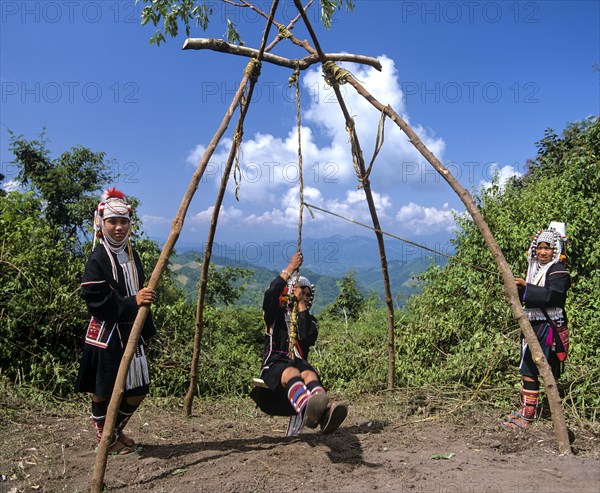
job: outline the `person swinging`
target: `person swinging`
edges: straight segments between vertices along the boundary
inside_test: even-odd
[[[294,435],[300,432],[304,425],[310,428],[320,427],[324,434],[331,434],[342,424],[348,413],[347,404],[330,402],[328,394],[322,384],[316,371],[308,362],[309,349],[315,344],[318,334],[318,320],[309,312],[314,296],[314,286],[304,277],[294,275],[303,262],[303,256],[299,251],[291,259],[288,265],[271,283],[264,296],[263,310],[266,329],[264,355],[260,376],[267,388],[255,387],[250,394],[261,410],[269,415],[296,416],[296,420],[291,420],[287,435]],[[290,335],[294,314],[294,303],[297,303],[296,336]],[[294,341],[292,350],[290,346],[290,339]]]

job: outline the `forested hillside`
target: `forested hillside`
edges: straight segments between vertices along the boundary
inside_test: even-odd
[[[527,163],[527,173],[501,184],[496,181],[491,187],[480,191],[477,201],[484,217],[516,276],[523,277],[526,271],[526,251],[534,233],[548,226],[551,221],[561,221],[567,224],[567,266],[572,275],[573,285],[567,301],[571,341],[571,350],[563,380],[569,405],[590,417],[596,416],[600,403],[597,385],[600,369],[597,363],[600,352],[600,323],[597,316],[600,302],[600,254],[593,244],[600,233],[600,211],[597,205],[600,188],[600,124],[596,118],[567,126],[562,136],[549,129],[537,144],[538,155]],[[502,283],[485,243],[469,217],[458,218],[460,230],[455,240],[456,258],[442,269],[433,267],[423,276],[424,292],[410,300],[405,312],[405,321],[398,336],[398,356],[400,363],[399,379],[405,384],[423,384],[429,382],[457,382],[468,385],[517,382],[518,348],[518,326],[511,316],[502,294]]]
[[[356,280],[357,286],[364,296],[369,296],[375,299],[383,299],[383,281],[379,260],[376,254],[376,240],[360,237],[361,246],[369,245],[372,255],[370,259],[365,260],[366,254],[360,255],[356,251],[356,256],[362,258],[362,266],[357,266],[350,255],[336,257],[335,269],[323,269],[324,263],[312,264],[308,261],[302,269],[302,275],[307,276],[317,289],[318,294],[315,299],[314,312],[319,313],[336,300],[340,293],[339,281],[345,276],[353,275]],[[216,271],[232,272],[231,269],[242,269],[244,274],[233,284],[244,288],[238,300],[238,304],[246,306],[261,306],[263,292],[281,267],[287,265],[288,259],[281,258],[266,267],[257,262],[249,262],[239,259],[212,255],[211,261]],[[402,306],[408,297],[420,291],[420,282],[416,277],[433,263],[443,266],[447,258],[443,256],[424,255],[414,256],[404,260],[394,257],[394,249],[390,249],[388,265],[391,281],[391,286],[396,306]],[[171,269],[178,284],[188,296],[190,300],[196,300],[202,254],[192,250],[188,250],[173,256],[170,261]],[[331,245],[338,245],[351,242],[356,243],[358,238],[329,237],[322,240]],[[340,252],[344,249],[337,247],[337,251]],[[400,243],[397,239],[391,242]],[[312,256],[309,249],[308,257]]]

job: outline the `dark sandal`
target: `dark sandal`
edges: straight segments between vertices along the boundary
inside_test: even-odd
[[[511,431],[515,430],[519,430],[524,431],[529,427],[530,422],[521,416],[517,416],[517,418],[521,418],[527,424],[523,424],[515,419],[516,418],[511,418],[506,421],[501,423],[500,426],[504,429]]]
[[[333,403],[326,411],[321,421],[321,430],[323,434],[330,434],[337,430],[343,422],[347,416],[348,412],[348,406],[344,403]]]
[[[108,456],[125,457],[137,454],[142,450],[142,446],[128,446],[119,441],[112,444],[109,450],[107,454]],[[98,445],[95,449],[95,452],[98,453]],[[113,450],[110,450],[114,447],[117,447]]]
[[[329,399],[326,393],[322,392],[310,396],[304,412],[304,424],[310,428],[316,428],[318,425],[328,405]]]
[[[119,441],[128,447],[134,448],[136,447],[136,443],[133,439],[121,432],[118,436],[118,441]]]
[[[142,449],[142,447],[131,447],[124,445],[123,445],[115,450],[107,452],[109,456],[124,457],[130,456],[136,454],[138,454]]]

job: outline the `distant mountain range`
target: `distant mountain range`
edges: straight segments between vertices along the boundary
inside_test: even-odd
[[[316,314],[335,300],[340,292],[336,282],[352,270],[360,290],[366,295],[373,293],[383,298],[383,278],[376,239],[362,236],[317,238],[303,238],[302,249],[305,258],[301,271],[316,287],[314,310]],[[210,261],[218,268],[228,266],[245,268],[253,272],[251,279],[247,280],[245,293],[240,300],[240,304],[261,304],[264,291],[272,280],[288,263],[291,256],[296,250],[296,243],[285,240],[271,242],[215,243]],[[418,291],[418,283],[414,279],[415,275],[426,270],[431,263],[442,265],[446,263],[448,257],[397,241],[386,241],[386,253],[393,295],[395,304],[401,306],[408,296]],[[179,247],[176,255],[171,258],[171,267],[180,285],[195,299],[204,245],[195,249]],[[448,245],[433,244],[424,245],[428,248],[449,254]]]

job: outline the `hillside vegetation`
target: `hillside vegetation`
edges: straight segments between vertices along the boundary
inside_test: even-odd
[[[0,287],[0,377],[8,384],[62,396],[71,396],[87,315],[77,287],[91,247],[89,225],[97,195],[107,183],[108,169],[103,153],[77,147],[52,158],[43,137],[30,141],[14,135],[10,136],[21,187],[0,197]],[[568,229],[568,266],[574,281],[567,303],[571,332],[571,351],[562,383],[568,417],[595,421],[600,405],[597,383],[600,379],[600,323],[597,316],[600,306],[600,254],[595,242],[600,236],[600,212],[597,204],[600,190],[600,124],[595,118],[569,125],[560,136],[549,129],[538,143],[538,153],[525,175],[475,192],[476,201],[515,274],[525,274],[525,252],[532,234],[553,220],[565,221]],[[456,257],[444,266],[433,264],[418,277],[422,292],[411,297],[396,313],[396,382],[399,387],[434,387],[439,394],[463,388],[490,391],[490,398],[504,405],[517,381],[518,329],[503,299],[502,284],[493,261],[481,237],[468,216],[457,217],[458,232],[453,240]],[[263,333],[260,303],[265,284],[280,266],[251,273],[240,266],[214,266],[210,277],[201,360],[200,396],[246,395],[250,380],[259,370]],[[328,388],[351,395],[385,389],[387,372],[386,313],[368,292],[378,289],[374,283],[362,290],[353,272],[339,278],[314,274],[316,282],[327,282],[320,289],[321,295],[331,290],[326,306],[320,306],[320,336],[313,359]],[[195,320],[192,273],[197,266],[192,259],[167,271],[159,286],[159,301],[153,310],[159,334],[151,356],[154,396],[183,396],[187,389]],[[158,245],[146,237],[139,221],[136,244],[148,273],[158,258]]]

